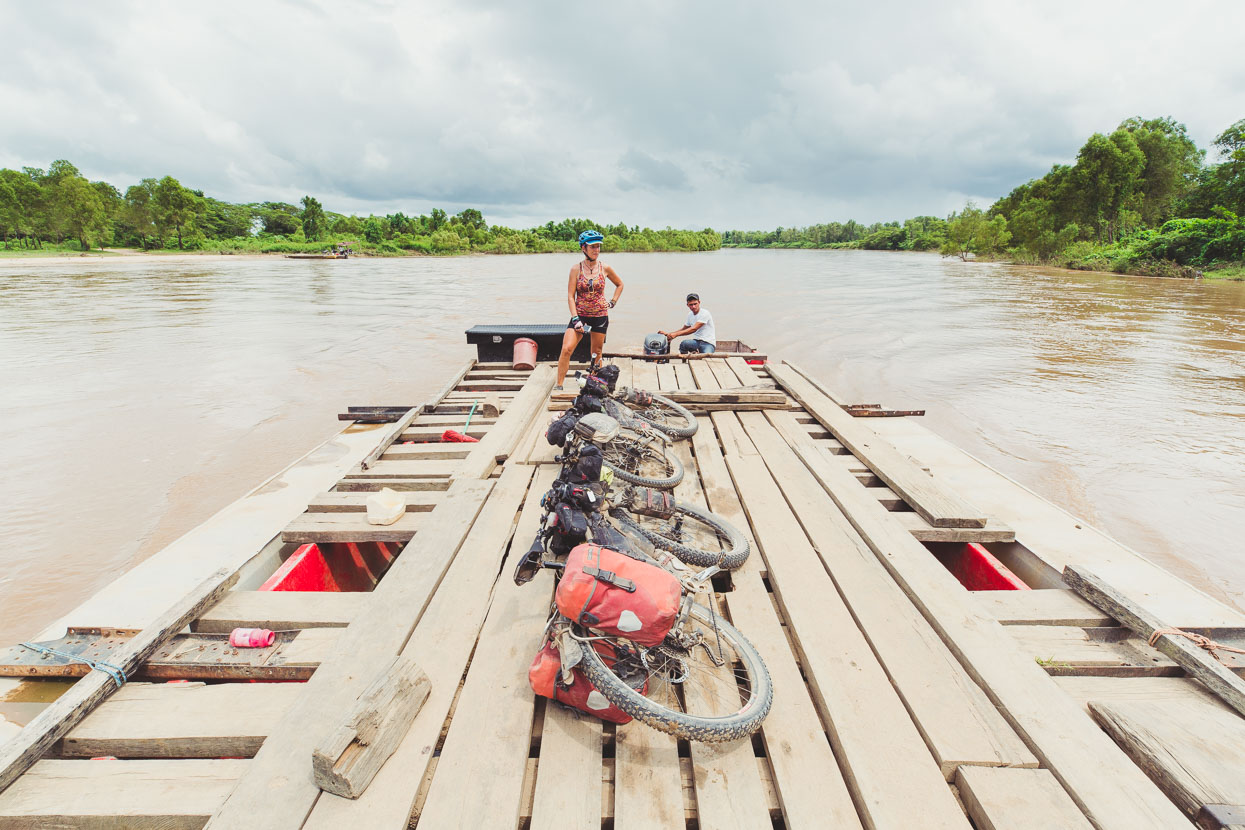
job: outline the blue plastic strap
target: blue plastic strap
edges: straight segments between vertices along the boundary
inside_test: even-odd
[[[48,647],[28,642],[21,642],[21,646],[43,653],[57,656],[68,659],[72,662],[80,662],[88,665],[93,669],[102,671],[110,675],[119,689],[127,680],[127,676],[122,668],[101,660],[93,660]]]

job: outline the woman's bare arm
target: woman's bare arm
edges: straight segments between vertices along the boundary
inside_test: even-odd
[[[577,316],[577,312],[575,299],[577,278],[577,269],[573,267],[569,271],[568,292],[568,305],[571,316],[573,317]]]
[[[615,286],[613,297],[610,302],[610,306],[613,307],[621,296],[624,288],[623,283],[621,279],[613,268],[607,265],[604,270],[605,275]]]

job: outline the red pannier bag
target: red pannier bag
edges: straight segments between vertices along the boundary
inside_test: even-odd
[[[548,642],[537,654],[529,669],[529,683],[536,694],[564,704],[606,721],[619,724],[631,722],[632,717],[611,703],[594,686],[580,667],[572,669],[573,680],[569,687],[560,686],[561,661],[560,654],[554,643]],[[601,641],[593,641],[593,647],[611,667],[614,662],[614,652],[611,644]],[[648,685],[646,680],[638,690],[643,695]]]
[[[598,545],[583,543],[571,550],[555,594],[555,602],[560,613],[571,620],[610,635],[618,636],[647,647],[659,644],[672,627],[680,609],[681,586],[676,577],[661,568]]]

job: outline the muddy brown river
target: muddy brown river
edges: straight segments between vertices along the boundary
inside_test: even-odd
[[[0,645],[29,637],[121,573],[272,475],[341,427],[335,416],[349,404],[414,404],[443,384],[451,367],[473,354],[462,333],[476,322],[563,322],[566,273],[575,256],[304,260],[227,258],[86,260],[62,262],[0,261]],[[849,400],[928,410],[926,425],[996,468],[1223,599],[1245,603],[1245,286],[1112,276],[942,260],[935,255],[837,251],[724,251],[707,254],[622,254],[606,257],[627,283],[611,321],[610,343],[636,346],[646,332],[682,325],[684,293],[699,290],[722,338],[738,338],[809,369]]]

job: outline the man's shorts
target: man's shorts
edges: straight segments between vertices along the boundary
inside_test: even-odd
[[[584,327],[584,333],[596,332],[605,333],[608,327],[609,319],[608,315],[591,317],[583,316],[578,317]],[[568,322],[567,329],[574,329],[574,320]]]
[[[716,349],[715,345],[706,341],[691,339],[685,339],[680,342],[679,349],[680,353],[714,353]]]

